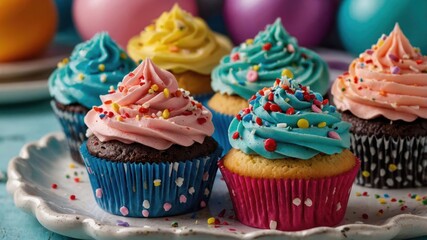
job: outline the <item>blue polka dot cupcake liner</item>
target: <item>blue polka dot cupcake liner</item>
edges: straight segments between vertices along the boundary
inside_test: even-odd
[[[193,98],[204,105],[205,107],[207,102],[213,95],[213,93],[206,93],[204,94],[192,94]]]
[[[427,137],[424,136],[418,137],[394,138],[389,136],[372,136],[352,134],[351,139],[351,150],[361,161],[361,166],[356,179],[357,184],[365,187],[389,189],[409,188],[427,186]]]
[[[170,163],[169,162],[155,163],[134,163],[114,162],[92,156],[87,149],[86,142],[84,142],[80,149],[82,157],[86,166],[95,199],[98,205],[104,210],[115,215],[130,217],[140,217],[144,218],[172,216],[196,211],[207,206],[215,179],[217,170],[217,163],[223,150],[220,146],[211,155],[190,160]]]
[[[64,111],[56,107],[55,100],[51,100],[51,105],[57,118],[59,121],[66,136],[68,145],[70,150],[71,157],[74,161],[83,165],[83,161],[80,154],[79,149],[82,143],[87,139],[86,136],[87,127],[84,122],[85,114],[72,112],[68,111]]]

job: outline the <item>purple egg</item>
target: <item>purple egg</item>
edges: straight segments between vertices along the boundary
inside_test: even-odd
[[[259,31],[264,29],[267,24],[272,24],[277,17],[281,17],[283,24],[288,32],[296,37],[301,45],[309,47],[318,45],[326,35],[330,29],[335,17],[336,4],[336,0],[301,0],[297,1],[293,0],[225,0],[224,7],[224,15],[228,30],[231,37],[236,44],[242,42],[248,38],[253,38]]]

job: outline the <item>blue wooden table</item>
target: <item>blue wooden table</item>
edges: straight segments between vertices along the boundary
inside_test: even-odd
[[[43,101],[39,102],[34,102],[16,105],[0,106],[0,171],[6,172],[8,163],[11,158],[18,155],[21,148],[27,142],[37,140],[47,133],[60,130],[60,125],[56,120],[51,109],[48,101]],[[23,212],[14,206],[13,199],[6,191],[6,185],[4,180],[0,182],[0,239],[36,239],[34,240],[45,239],[60,240],[69,238],[56,234],[42,227],[35,218]]]
[[[6,174],[8,163],[11,158],[18,155],[20,150],[24,144],[32,141],[36,141],[49,132],[60,131],[60,126],[55,117],[52,111],[48,100],[33,102],[20,104],[6,105],[0,105],[0,171],[4,174]],[[15,240],[16,239],[32,239],[36,240],[43,239],[59,240],[68,239],[72,239],[52,232],[41,226],[35,218],[23,212],[14,206],[13,199],[6,191],[6,187],[5,180],[0,180],[0,240],[7,239]],[[81,42],[80,38],[73,29],[55,35],[54,44],[60,44],[64,47],[71,48],[77,43]]]

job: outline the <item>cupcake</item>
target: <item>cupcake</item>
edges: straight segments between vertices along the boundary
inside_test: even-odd
[[[211,80],[210,74],[213,68],[219,63],[220,59],[230,51],[232,47],[230,40],[224,36],[213,32],[201,18],[195,17],[181,9],[176,3],[169,12],[164,12],[153,24],[148,26],[138,35],[130,39],[127,49],[129,54],[136,62],[149,57],[156,65],[173,73],[177,79],[179,87],[183,88],[191,92],[197,98],[201,98],[212,92],[210,84]]]
[[[79,148],[82,142],[86,139],[85,135],[87,128],[83,120],[84,116],[92,106],[98,106],[101,102],[98,95],[103,94],[109,90],[111,86],[115,86],[130,71],[135,68],[135,64],[127,55],[110,37],[107,33],[103,32],[96,35],[88,41],[78,44],[74,49],[70,58],[63,59],[58,65],[57,69],[53,72],[49,78],[49,91],[52,98],[51,105],[57,117],[60,122],[67,139],[72,159],[79,163],[83,163],[79,152]]]
[[[265,87],[272,86],[278,76],[283,75],[288,77],[297,79],[301,84],[308,86],[315,91],[319,92],[322,96],[326,94],[328,90],[329,80],[329,74],[327,64],[314,52],[305,48],[299,47],[295,38],[290,36],[286,31],[283,26],[279,17],[272,25],[268,25],[265,30],[260,32],[254,39],[248,39],[248,40],[232,50],[231,54],[223,58],[220,64],[212,71],[212,87],[216,94],[208,101],[207,106],[213,111],[213,119],[216,130],[214,137],[226,150],[231,149],[227,139],[227,132],[228,126],[234,115],[238,113],[242,108],[247,107],[247,100],[259,90]]]
[[[52,98],[51,105],[56,115],[60,122],[67,139],[71,154],[72,159],[79,163],[83,163],[79,152],[79,148],[82,142],[86,139],[85,135],[87,128],[84,123],[83,118],[89,109],[100,104],[99,95],[103,94],[109,90],[112,85],[116,85],[129,72],[137,66],[126,54],[110,37],[107,33],[103,32],[95,35],[91,40],[78,44],[74,49],[70,58],[63,59],[58,65],[57,69],[53,72],[49,78],[49,91]]]
[[[116,215],[135,217],[160,217],[188,213],[207,206],[217,169],[217,164],[222,150],[211,136],[214,130],[211,113],[189,95],[188,91],[178,88],[178,84],[172,73],[156,67],[148,57],[136,69],[125,76],[115,92],[101,96],[102,105],[91,109],[85,117],[89,138],[81,147],[81,153],[85,163],[95,198],[99,206],[106,211]]]
[[[332,92],[336,106],[343,114],[343,119],[352,123],[351,134],[351,149],[362,161],[361,168],[357,178],[357,183],[363,186],[378,188],[399,188],[427,186],[427,159],[425,150],[427,145],[427,57],[422,55],[419,49],[412,46],[397,24],[389,36],[383,35],[373,47],[367,50],[351,63],[348,72],[338,77],[332,87]]]
[[[340,114],[318,92],[314,92],[290,79],[284,77],[272,87],[261,90],[249,100],[249,106],[238,113],[231,123],[228,132],[229,140],[233,148],[227,153],[219,163],[220,169],[227,185],[236,215],[239,221],[248,226],[259,228],[295,231],[321,226],[333,226],[341,222],[344,216],[350,193],[351,187],[357,173],[360,163],[348,149],[350,144],[349,123],[342,121]]]

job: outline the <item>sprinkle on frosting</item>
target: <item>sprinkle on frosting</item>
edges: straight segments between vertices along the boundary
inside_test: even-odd
[[[370,119],[383,116],[391,120],[403,120],[409,122],[413,121],[419,117],[427,119],[427,56],[423,56],[419,50],[413,47],[403,33],[397,23],[389,36],[383,35],[378,42],[352,62],[347,73],[339,76],[332,87],[332,93],[334,96],[334,102],[341,111],[350,111],[359,118],[366,119]]]
[[[328,68],[325,62],[315,53],[307,49],[298,46],[296,39],[288,34],[284,28],[279,18],[272,25],[268,25],[265,30],[260,32],[254,39],[249,39],[233,49],[230,55],[224,57],[212,73],[212,88],[218,92],[238,95],[246,99],[248,99],[260,89],[267,86],[272,86],[275,81],[277,76],[285,75],[289,78],[294,78],[304,85],[308,85],[314,90],[320,92],[323,96],[327,92],[329,80]]]
[[[98,33],[90,40],[77,45],[71,55],[70,59],[66,58],[58,63],[58,67],[51,75],[49,79],[49,89],[51,96],[61,103],[66,105],[76,103],[80,104],[88,108],[100,104],[99,95],[104,94],[109,88],[111,84],[116,84],[122,79],[125,74],[135,68],[135,63],[129,59],[123,59],[120,57],[122,54],[126,55],[122,49],[113,41],[107,33]]]
[[[173,144],[178,144],[184,146],[191,146],[194,142],[203,143],[205,137],[212,135],[214,129],[211,120],[212,116],[210,112],[190,96],[188,91],[178,88],[178,84],[175,78],[170,72],[160,69],[152,63],[151,59],[146,59],[135,70],[125,76],[118,85],[117,90],[109,94],[101,96],[103,105],[93,107],[85,117],[85,122],[89,129],[94,134],[102,141],[117,140],[126,143],[137,142],[161,150],[167,149]]]
[[[343,150],[349,148],[350,142],[349,128],[350,124],[342,121],[340,115],[327,99],[323,99],[320,93],[311,91],[309,87],[301,85],[295,80],[283,76],[275,86],[259,90],[249,101],[249,107],[241,110],[232,121],[229,128],[229,140],[232,146],[248,154],[257,154],[270,159],[278,159],[288,157],[302,159],[308,159],[320,153],[327,154],[339,153]]]
[[[231,50],[232,45],[228,38],[213,32],[201,18],[193,17],[189,12],[182,10],[177,4],[168,12],[164,12],[154,23],[145,28],[139,35],[132,38],[128,44],[128,54],[136,61],[149,57],[158,65],[162,68],[169,70],[175,73],[181,73],[187,71],[193,71],[202,74],[210,74],[213,68],[217,65],[221,58]]]

